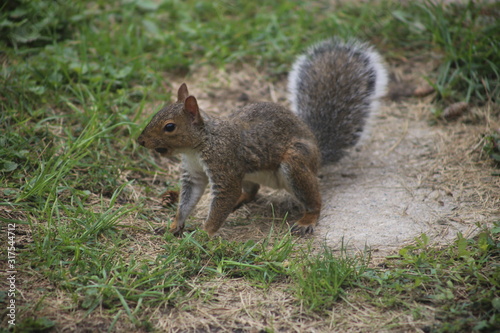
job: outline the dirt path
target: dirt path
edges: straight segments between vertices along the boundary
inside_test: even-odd
[[[476,144],[481,140],[476,126],[466,127],[456,124],[430,126],[424,119],[429,107],[416,100],[405,102],[386,102],[375,122],[370,140],[358,151],[354,151],[337,165],[324,170],[322,182],[324,206],[316,237],[325,239],[330,245],[337,246],[342,239],[351,248],[363,249],[365,245],[382,255],[398,249],[423,233],[430,237],[431,241],[438,242],[454,239],[459,231],[469,237],[477,228],[477,223],[487,223],[499,218],[500,177],[491,177],[491,169],[477,161],[480,151]]]

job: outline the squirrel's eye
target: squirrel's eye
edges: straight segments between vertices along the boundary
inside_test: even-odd
[[[164,131],[167,132],[171,132],[175,130],[176,126],[176,124],[172,123],[167,123],[164,128]]]

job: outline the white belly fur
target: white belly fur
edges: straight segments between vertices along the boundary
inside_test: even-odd
[[[287,181],[283,174],[283,170],[281,168],[277,171],[260,171],[252,173],[246,174],[244,177],[244,181],[250,181],[256,183],[276,189],[285,189],[289,191],[289,186]]]
[[[260,171],[246,174],[243,180],[252,182],[276,189],[284,189],[291,193],[290,187],[287,181],[287,177],[285,175],[286,169],[281,167],[276,171]],[[194,177],[198,176],[209,177],[208,169],[198,154],[192,151],[187,151],[182,153],[184,168]]]

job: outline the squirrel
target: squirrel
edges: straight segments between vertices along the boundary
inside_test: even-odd
[[[138,143],[165,156],[180,154],[182,158],[182,170],[180,200],[174,220],[169,227],[174,236],[182,234],[185,222],[209,184],[212,191],[211,205],[203,228],[211,237],[217,232],[231,212],[254,199],[261,185],[286,190],[294,196],[303,207],[303,215],[292,227],[292,233],[302,235],[312,233],[320,215],[322,201],[319,189],[318,172],[320,166],[338,161],[345,153],[346,149],[356,144],[378,106],[380,98],[384,95],[387,83],[387,73],[379,53],[370,45],[353,39],[345,41],[335,37],[312,46],[296,60],[289,74],[288,88],[291,110],[279,104],[268,102],[253,103],[236,110],[228,118],[221,118],[206,114],[200,109],[196,98],[189,94],[186,84],[179,86],[176,102],[164,107],[155,115],[138,138]]]

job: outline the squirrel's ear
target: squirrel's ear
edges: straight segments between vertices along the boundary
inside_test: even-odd
[[[179,87],[178,92],[178,101],[176,101],[180,103],[184,102],[189,95],[188,89],[186,84],[184,83]]]
[[[202,119],[200,114],[199,109],[196,98],[193,96],[188,96],[185,100],[184,104],[184,108],[190,116],[193,124],[200,124],[202,123]]]

